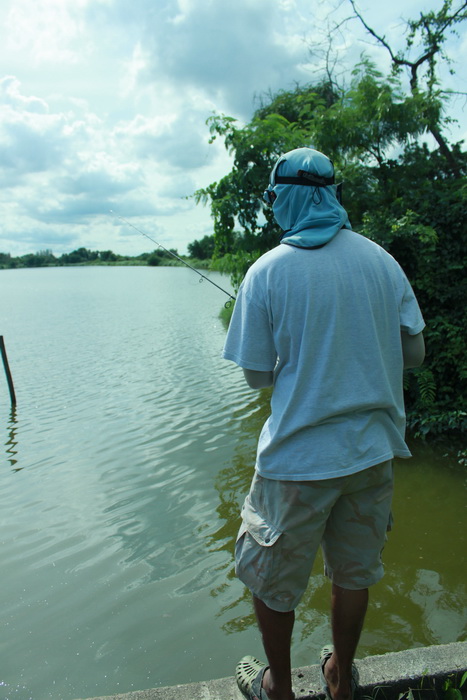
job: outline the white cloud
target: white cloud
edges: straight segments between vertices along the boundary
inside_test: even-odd
[[[77,61],[77,45],[82,51],[86,45],[85,27],[81,19],[81,13],[88,0],[16,0],[8,3],[9,9],[6,19],[6,34],[7,48],[16,51],[26,51],[34,60],[40,62],[63,61],[73,63]]]
[[[256,93],[292,84],[296,67],[302,57],[302,51],[277,41],[277,34],[274,30],[274,21],[277,17],[278,9],[268,0],[239,3],[221,3],[208,0],[188,4],[184,15],[173,22],[170,40],[163,36],[159,26],[147,27],[146,45],[151,52],[151,79],[157,83],[159,74],[179,85],[194,86],[200,88],[226,109],[247,117],[251,112],[252,102]]]
[[[37,114],[44,114],[48,113],[48,105],[43,99],[32,96],[23,96],[20,92],[20,82],[13,76],[6,76],[0,80],[0,100],[1,104],[13,110],[36,113]]]
[[[110,215],[109,209],[134,222],[166,246],[186,250],[187,243],[213,231],[209,212],[186,197],[227,173],[231,160],[218,139],[210,146],[206,119],[214,112],[223,112],[247,121],[251,117],[259,96],[319,78],[329,25],[350,15],[350,4],[336,0],[238,0],[234,3],[211,0],[63,0],[4,0],[0,6],[0,21],[5,29],[0,61],[0,249],[15,255],[50,247],[58,254],[80,246],[137,254],[151,244]],[[397,0],[385,5],[359,1],[367,21],[397,45],[401,38],[401,14],[415,18],[421,9],[437,8],[437,0]],[[365,48],[376,61],[388,61],[384,50],[370,42],[356,21],[345,24],[332,45],[340,61],[336,70],[349,70]],[[459,69],[455,84],[465,91],[466,37],[449,42]],[[463,122],[460,133],[466,132],[464,105],[460,100],[454,105]]]
[[[64,149],[66,116],[61,114],[51,114],[45,101],[33,96],[23,96],[20,92],[19,82],[13,77],[9,76],[0,81],[0,162],[2,166],[0,170],[0,177],[3,187],[11,187],[18,184],[29,174],[48,170],[58,166],[65,159]]]

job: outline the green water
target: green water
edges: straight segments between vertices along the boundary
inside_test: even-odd
[[[406,648],[459,641],[467,638],[466,556],[467,534],[466,470],[446,455],[446,450],[436,450],[420,442],[411,442],[413,457],[409,460],[395,460],[396,490],[393,506],[394,524],[384,552],[385,578],[372,589],[369,609],[359,648],[359,656],[402,650]],[[242,422],[242,430],[233,464],[221,472],[216,483],[220,494],[219,514],[225,523],[218,533],[228,551],[233,552],[238,520],[236,493],[247,491],[251,474],[252,444],[267,415],[267,391],[247,408],[247,416]],[[329,639],[328,613],[330,585],[323,573],[323,562],[319,555],[306,596],[298,610],[294,638],[295,644],[294,665],[311,664],[324,640]],[[230,618],[223,628],[228,632],[237,632],[255,624],[247,595],[234,603],[230,610],[240,609],[239,614]]]
[[[0,551],[2,566],[0,645],[0,700],[69,700],[231,675],[239,657],[247,653],[263,655],[249,596],[233,573],[233,550],[242,501],[252,477],[256,440],[268,410],[268,392],[256,393],[246,386],[239,370],[220,358],[225,331],[217,316],[224,299],[222,293],[184,268],[135,268],[8,270],[0,272],[0,333],[4,335],[18,399],[17,412],[10,412],[6,382],[0,377],[1,470]],[[415,444],[413,459],[396,463],[395,527],[385,550],[386,577],[374,589],[358,655],[466,639],[465,559],[467,519],[465,470],[440,452]],[[293,665],[314,663],[321,646],[329,641],[328,604],[329,586],[318,560],[306,596],[297,612]],[[228,280],[215,276],[225,287]]]

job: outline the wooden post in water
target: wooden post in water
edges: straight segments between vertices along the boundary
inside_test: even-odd
[[[4,367],[8,384],[12,406],[16,406],[16,399],[14,387],[12,378],[8,362],[4,341],[3,336],[0,336],[0,350],[2,357]]]

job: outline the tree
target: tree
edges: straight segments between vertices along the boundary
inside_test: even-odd
[[[7,268],[12,267],[13,261],[11,257],[10,253],[6,253],[0,252],[0,268]]]
[[[214,223],[215,259],[218,268],[231,273],[234,286],[238,286],[249,265],[261,254],[278,243],[278,230],[261,199],[273,164],[280,154],[298,146],[312,146],[326,153],[334,162],[337,178],[344,180],[344,202],[354,229],[379,243],[395,256],[405,270],[419,298],[426,320],[427,360],[424,366],[407,374],[406,393],[409,424],[417,434],[459,434],[467,425],[467,363],[465,353],[465,330],[467,323],[467,293],[465,271],[467,264],[467,233],[465,218],[467,157],[461,143],[450,143],[445,133],[449,118],[446,110],[450,94],[440,88],[437,72],[438,61],[447,59],[444,50],[446,35],[466,19],[465,3],[453,11],[451,0],[445,0],[439,12],[422,13],[419,20],[408,23],[407,50],[396,54],[372,28],[366,28],[392,54],[393,66],[389,76],[383,76],[365,57],[353,70],[349,86],[338,90],[333,80],[280,93],[258,108],[249,124],[240,128],[235,120],[225,115],[210,117],[211,140],[221,137],[233,158],[233,168],[223,179],[194,194],[199,202],[209,202]],[[416,39],[423,49],[414,59],[409,52]],[[403,69],[409,69],[409,89],[403,89]],[[438,145],[431,149],[424,140],[430,134]],[[363,21],[351,0],[357,18]]]
[[[20,257],[20,261],[22,266],[27,267],[43,267],[49,265],[54,265],[57,261],[53,254],[50,250],[46,249],[46,250],[39,251],[36,253],[27,254]]]
[[[364,60],[354,69],[350,87],[339,95],[332,84],[327,82],[295,88],[292,92],[281,92],[255,113],[251,122],[241,129],[231,117],[220,115],[208,119],[212,139],[223,137],[227,149],[234,157],[233,169],[224,178],[195,193],[197,202],[210,203],[214,223],[215,259],[228,254],[231,272],[239,277],[257,256],[278,243],[278,231],[270,210],[262,200],[262,194],[267,184],[272,166],[282,153],[300,146],[312,146],[326,153],[334,162],[338,177],[345,180],[346,202],[351,221],[357,226],[362,224],[364,215],[373,200],[377,179],[384,174],[369,165],[382,167],[391,151],[423,133],[424,127],[419,118],[419,97],[405,96],[396,77],[386,80],[369,61]]]
[[[214,223],[215,259],[228,255],[233,274],[243,274],[254,259],[277,243],[277,230],[270,211],[263,205],[262,194],[268,181],[270,170],[281,153],[299,146],[311,144],[311,137],[302,116],[304,111],[319,112],[327,107],[332,87],[327,82],[314,86],[298,87],[292,92],[281,92],[256,112],[251,122],[242,128],[238,127],[235,119],[224,115],[216,115],[208,119],[212,142],[219,137],[223,138],[227,150],[235,156],[232,171],[220,180],[195,193],[196,202],[210,203]]]
[[[94,252],[83,247],[81,247],[68,254],[63,254],[60,259],[61,264],[80,264],[96,260],[99,254],[96,250]]]
[[[151,266],[167,265],[168,263],[172,263],[174,259],[174,255],[178,257],[178,253],[176,249],[166,249],[159,247],[150,254],[147,259],[147,264]]]
[[[205,235],[200,241],[196,240],[191,243],[189,243],[187,247],[189,256],[192,258],[196,258],[200,260],[205,260],[211,258],[214,252],[215,245],[215,241],[214,236],[210,235]]]
[[[442,133],[442,99],[448,95],[441,90],[437,73],[437,63],[440,58],[450,64],[450,59],[444,48],[449,33],[455,33],[457,26],[467,18],[467,2],[461,2],[458,7],[453,9],[453,0],[444,0],[439,11],[421,12],[419,20],[408,20],[408,34],[405,48],[397,53],[392,48],[386,39],[368,25],[357,8],[355,0],[349,0],[354,12],[354,16],[359,20],[370,35],[389,52],[393,68],[394,75],[398,75],[405,69],[409,71],[411,95],[415,97],[422,96],[423,108],[419,115],[421,121],[437,142],[441,152],[455,174],[460,177],[461,171],[459,163]],[[418,49],[415,56],[411,56],[415,45]]]
[[[100,251],[98,254],[99,259],[106,262],[114,262],[118,260],[118,256],[110,250],[105,250],[107,251]]]

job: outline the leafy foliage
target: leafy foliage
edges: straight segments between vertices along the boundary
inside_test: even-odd
[[[144,253],[135,257],[119,255],[110,250],[100,251],[94,251],[81,247],[69,253],[65,253],[57,257],[49,250],[40,251],[13,258],[9,253],[0,253],[0,269],[32,267],[41,267],[75,265],[107,265],[111,264],[156,265],[174,265],[174,258],[170,253],[178,254],[174,248],[169,251],[158,248],[152,253]]]
[[[194,194],[198,202],[210,203],[214,226],[214,266],[231,273],[233,285],[237,287],[251,262],[278,243],[280,232],[262,198],[274,161],[284,152],[300,146],[312,146],[327,154],[334,162],[337,178],[344,180],[344,202],[354,229],[383,246],[399,261],[411,281],[428,325],[425,334],[428,356],[423,367],[407,373],[405,384],[409,427],[418,435],[460,435],[467,425],[467,369],[465,331],[467,324],[467,267],[466,184],[467,156],[461,144],[450,144],[442,133],[449,120],[445,109],[447,96],[439,87],[436,74],[437,59],[443,58],[445,33],[467,17],[464,9],[452,10],[452,0],[445,0],[439,12],[423,13],[418,21],[408,23],[407,51],[392,55],[393,69],[386,78],[364,57],[353,72],[349,88],[338,90],[331,81],[280,92],[257,110],[251,122],[241,128],[233,118],[223,115],[210,117],[211,140],[221,137],[233,158],[233,169],[219,181]],[[423,51],[417,59],[408,57],[416,38]],[[410,70],[410,90],[403,90],[402,69]],[[426,136],[435,138],[436,148],[427,146]],[[388,49],[386,42],[367,27]]]
[[[189,256],[196,259],[203,260],[210,259],[214,252],[215,243],[214,236],[210,235],[205,235],[200,241],[196,240],[191,243],[187,246]]]
[[[214,260],[229,254],[228,262],[224,267],[228,266],[237,279],[245,273],[245,256],[237,254],[239,250],[249,255],[249,265],[261,254],[278,243],[278,232],[271,213],[263,204],[262,194],[267,184],[271,168],[281,153],[303,145],[311,145],[311,139],[302,116],[303,112],[320,111],[338,96],[330,97],[330,84],[324,83],[315,87],[297,88],[292,92],[281,92],[267,105],[260,108],[250,123],[240,128],[234,118],[223,115],[214,115],[208,119],[212,142],[219,137],[223,138],[227,150],[235,156],[232,171],[220,180],[194,193],[197,203],[209,203],[214,224]]]

